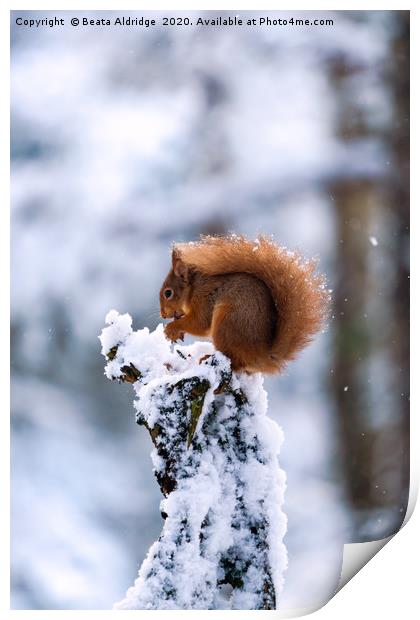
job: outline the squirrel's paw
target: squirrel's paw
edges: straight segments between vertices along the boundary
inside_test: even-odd
[[[167,324],[164,328],[164,332],[167,338],[173,342],[175,342],[178,340],[183,341],[185,333],[180,330],[176,324],[175,320],[174,322]]]

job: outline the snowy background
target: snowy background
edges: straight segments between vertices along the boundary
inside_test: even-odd
[[[16,16],[29,17],[29,12],[12,12],[12,607],[18,609],[106,609],[123,597],[148,549],[160,532],[159,491],[151,470],[149,437],[134,421],[131,388],[105,380],[98,336],[109,308],[132,314],[135,328],[158,325],[158,289],[168,269],[171,242],[194,239],[201,233],[270,233],[280,243],[318,257],[335,294],[332,324],[289,368],[285,376],[268,379],[269,413],[284,428],[285,438],[280,461],[289,478],[284,509],[290,522],[286,539],[290,562],[280,608],[291,609],[321,605],[334,592],[340,575],[343,542],[378,539],[396,530],[404,517],[408,484],[407,304],[408,294],[408,141],[408,12],[365,12],[279,13],[271,17],[332,18],[335,26],[226,28],[176,27],[71,27],[68,18],[82,13],[32,13],[30,17],[65,16],[68,26],[32,29],[15,26]],[[114,18],[118,13],[84,14]]]

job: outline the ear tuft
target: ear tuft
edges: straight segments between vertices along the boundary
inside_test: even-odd
[[[181,258],[180,253],[176,246],[175,247],[175,243],[172,247],[172,267],[174,268],[176,261],[180,259]]]
[[[184,262],[181,257],[179,250],[174,246],[172,252],[172,266],[175,276],[179,277],[184,283],[188,283],[189,279],[189,271],[188,267]]]

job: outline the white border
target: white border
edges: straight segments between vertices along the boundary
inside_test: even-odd
[[[314,619],[353,619],[356,614],[365,618],[372,616],[384,618],[411,618],[413,609],[418,608],[416,592],[418,568],[414,566],[414,555],[419,548],[420,517],[418,509],[405,528],[372,560],[324,607],[314,614]],[[3,290],[9,290],[9,256],[10,241],[9,232],[9,140],[9,101],[9,10],[16,10],[193,10],[262,10],[258,3],[248,2],[235,2],[228,6],[219,0],[211,3],[197,0],[180,2],[175,5],[168,1],[125,0],[123,8],[115,2],[103,1],[60,3],[48,1],[37,4],[33,2],[5,2],[0,9],[0,44],[2,48],[1,79],[2,88],[1,109],[1,187],[5,195],[2,204],[0,230],[0,251],[3,264]],[[2,461],[0,469],[2,496],[5,500],[1,510],[3,537],[8,538],[10,520],[7,508],[10,490],[9,475],[9,347],[9,303],[1,304],[2,345],[0,387],[3,400],[0,435],[2,444],[0,452]],[[8,540],[2,540],[1,550],[0,610],[3,618],[14,617],[69,618],[81,611],[9,611],[9,571],[10,561]],[[281,6],[272,1],[266,1],[263,8],[267,10],[410,10],[415,3],[376,2],[328,3],[305,2],[293,3],[293,7]],[[411,516],[417,496],[420,446],[417,420],[412,415],[411,478],[410,503],[406,521]],[[417,283],[416,273],[419,263],[417,234],[419,213],[417,180],[413,174],[411,203],[417,207],[412,210],[412,279]],[[417,12],[412,10],[411,15],[412,66],[418,57],[419,39]],[[412,113],[412,171],[418,162],[418,137],[416,115]],[[417,81],[411,68],[412,110],[420,109]],[[100,611],[81,612],[90,618],[102,618],[108,614],[125,616],[126,612]],[[412,315],[419,316],[418,287],[412,287]],[[258,619],[261,613],[280,614],[276,612],[212,612],[218,614],[233,614],[249,617],[255,614]],[[412,327],[412,346],[418,343],[419,330],[415,321]],[[416,389],[412,395],[412,412],[418,412],[418,395]],[[412,354],[411,365],[413,377],[418,367],[416,356]],[[207,613],[189,611],[189,617],[197,617]],[[138,616],[144,617],[152,612],[138,611]],[[183,612],[160,612],[166,616]]]

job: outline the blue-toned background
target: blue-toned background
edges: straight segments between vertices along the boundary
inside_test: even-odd
[[[320,268],[327,273],[335,302],[329,331],[320,335],[283,376],[267,379],[270,415],[283,426],[286,438],[280,461],[288,476],[287,498],[289,567],[280,607],[286,609],[319,605],[335,591],[340,573],[343,542],[379,539],[397,530],[405,514],[408,483],[408,11],[273,13],[271,18],[330,18],[334,26],[220,27],[71,27],[70,16],[115,17],[117,12],[13,12],[12,19],[12,607],[19,609],[110,608],[133,582],[137,569],[161,528],[158,487],[152,475],[149,436],[135,424],[131,386],[113,385],[104,378],[98,336],[109,308],[132,314],[136,328],[158,324],[158,289],[168,269],[171,241],[195,239],[201,233],[269,233],[280,243],[320,257]],[[31,29],[15,25],[16,17],[53,17],[66,17],[65,27]],[[147,15],[160,21],[163,14]]]

